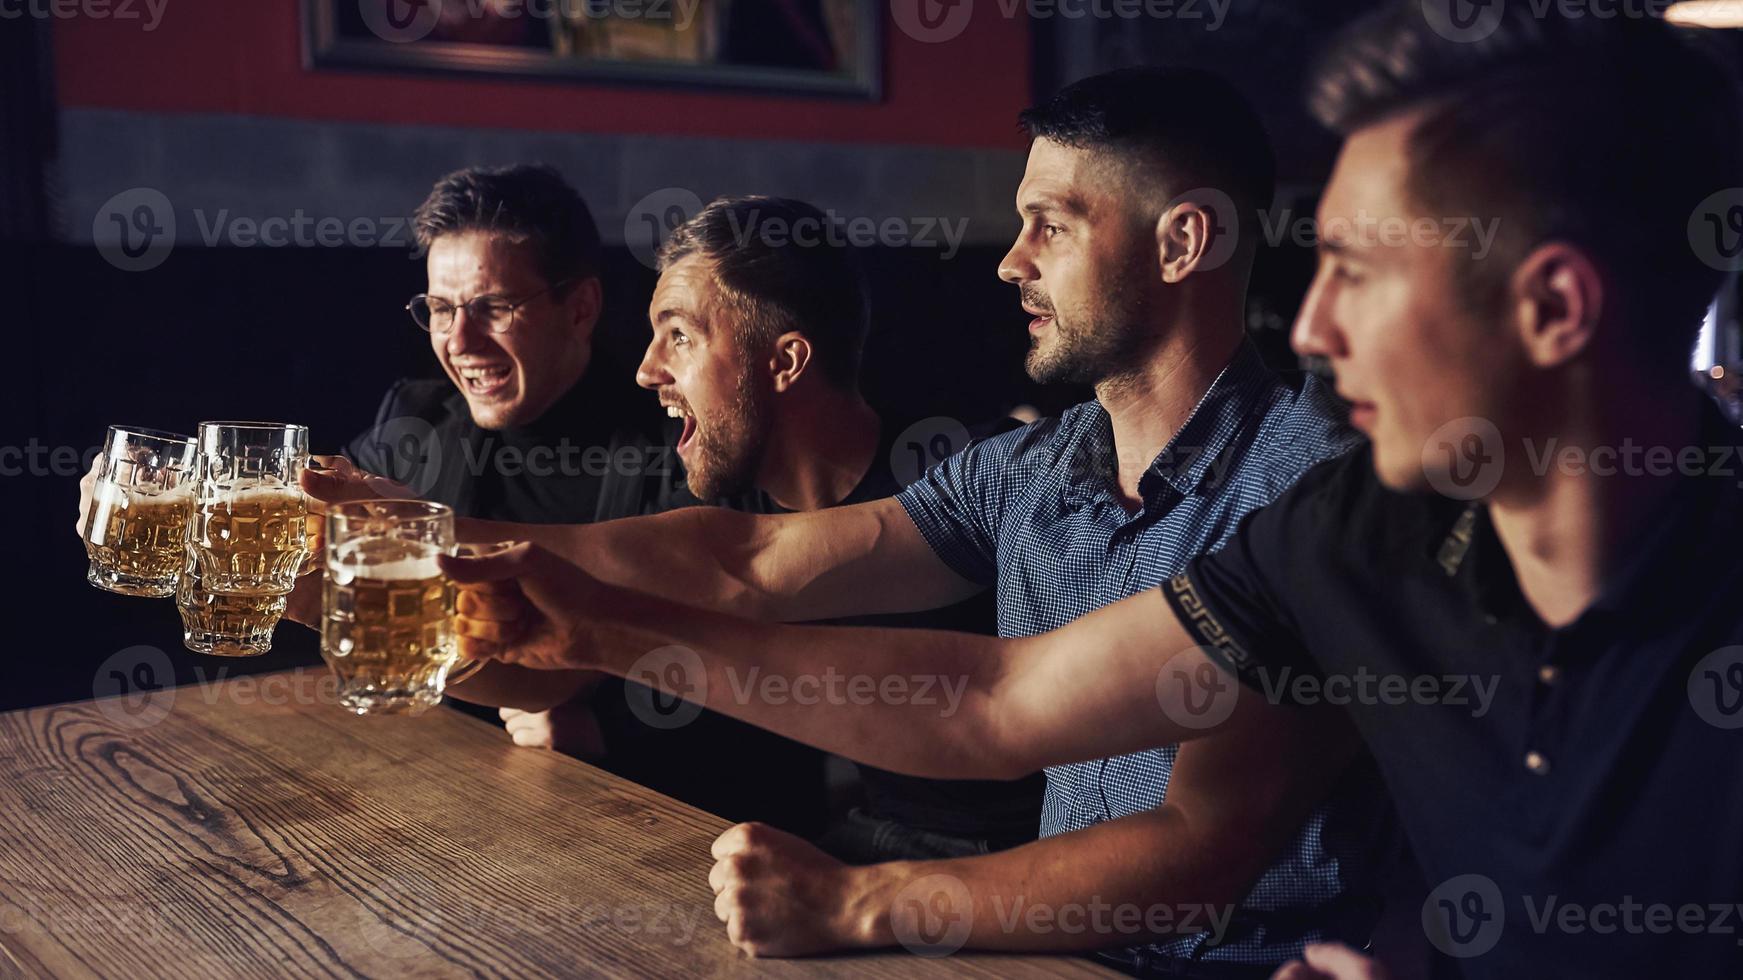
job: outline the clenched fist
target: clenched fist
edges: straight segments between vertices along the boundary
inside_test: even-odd
[[[794,835],[762,824],[748,823],[732,827],[718,838],[711,849],[716,862],[708,879],[716,895],[715,912],[726,925],[729,941],[749,955],[764,957],[792,957],[863,945],[865,932],[853,902],[855,870]]]

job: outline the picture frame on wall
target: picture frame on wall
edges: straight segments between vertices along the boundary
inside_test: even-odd
[[[304,0],[305,66],[318,70],[393,70],[724,89],[766,90],[873,100],[882,96],[882,4],[876,0]]]

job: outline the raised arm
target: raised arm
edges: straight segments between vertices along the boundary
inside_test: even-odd
[[[717,507],[689,507],[657,515],[583,525],[542,525],[463,519],[457,523],[461,542],[530,541],[568,559],[604,582],[632,588],[704,608],[775,621],[798,621],[930,609],[952,604],[981,591],[938,558],[895,499],[791,515],[752,515]],[[346,467],[304,474],[303,489],[318,500],[329,502],[405,494],[404,489]]]
[[[487,559],[443,559],[452,577],[468,587],[460,623],[465,653],[540,668],[597,668],[657,687],[805,743],[888,770],[935,778],[1016,778],[1047,765],[1093,759],[1196,738],[1229,725],[1276,725],[1283,710],[1240,688],[1194,645],[1157,589],[1108,606],[1051,633],[1019,640],[924,630],[780,626],[687,607],[668,600],[602,584],[548,551],[523,545]]]
[[[718,507],[690,507],[650,516],[584,525],[532,527],[472,521],[464,533],[471,541],[531,540],[572,561],[602,581],[704,608],[765,620],[789,622],[930,609],[952,604],[979,592],[981,587],[960,577],[938,558],[894,498],[855,505],[787,515],[754,515]]]

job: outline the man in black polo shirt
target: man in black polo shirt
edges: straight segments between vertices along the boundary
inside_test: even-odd
[[[1165,584],[1042,635],[1011,642],[956,634],[779,627],[696,611],[598,582],[550,553],[526,546],[488,560],[452,562],[454,574],[522,612],[517,620],[465,622],[470,652],[530,666],[623,668],[634,651],[662,642],[694,645],[710,681],[750,662],[774,672],[843,664],[886,675],[945,669],[968,679],[965,707],[949,719],[914,703],[725,705],[738,715],[829,750],[916,775],[993,776],[1284,720],[1304,712],[1347,711],[1381,766],[1432,890],[1421,917],[1443,972],[1490,977],[1743,976],[1743,466],[1743,435],[1686,381],[1694,334],[1737,244],[1723,238],[1743,180],[1735,83],[1721,65],[1659,20],[1489,7],[1462,28],[1438,6],[1407,1],[1363,19],[1334,47],[1312,82],[1314,109],[1347,138],[1320,209],[1321,266],[1294,333],[1297,349],[1328,358],[1372,446],[1319,468],[1245,523],[1229,545]],[[908,903],[944,924],[989,914],[914,870],[857,899],[868,906]],[[1345,948],[1316,947],[1280,977],[1379,977],[1385,970]]]

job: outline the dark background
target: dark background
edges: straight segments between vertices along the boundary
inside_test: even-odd
[[[1307,209],[1336,144],[1304,117],[1296,94],[1312,43],[1365,3],[1268,4],[1237,0],[1217,32],[1179,23],[1050,19],[1012,23],[984,10],[960,41],[918,46],[887,24],[886,99],[871,106],[796,97],[728,97],[591,87],[573,126],[548,120],[535,99],[577,100],[576,89],[317,73],[286,61],[299,14],[288,0],[236,7],[189,0],[150,35],[109,23],[0,19],[0,231],[11,367],[0,444],[23,452],[22,471],[0,474],[0,505],[16,555],[7,563],[10,655],[0,681],[0,710],[92,696],[99,663],[137,643],[162,648],[183,684],[220,670],[253,671],[317,661],[313,632],[281,625],[271,656],[245,662],[205,658],[183,651],[173,603],[107,595],[84,584],[85,555],[74,531],[77,478],[110,423],[191,431],[204,418],[295,420],[312,428],[316,451],[331,451],[369,424],[383,391],[397,377],[437,374],[426,340],[403,316],[404,299],[424,287],[422,263],[389,248],[209,248],[183,235],[165,264],[144,274],[118,271],[90,243],[95,203],[130,186],[161,186],[213,208],[270,200],[266,215],[309,209],[377,178],[380,214],[407,214],[438,175],[461,165],[525,160],[524,133],[626,129],[612,114],[648,115],[664,135],[776,139],[729,144],[715,168],[736,174],[741,147],[770,147],[741,187],[728,175],[698,191],[785,193],[816,199],[895,199],[897,213],[947,216],[963,196],[964,215],[1008,211],[1025,146],[1014,128],[1015,111],[1074,78],[1121,64],[1168,63],[1227,69],[1261,108],[1278,142],[1284,199]],[[1085,392],[1035,389],[1020,371],[1027,338],[1015,291],[995,278],[1008,236],[982,233],[948,261],[929,250],[881,247],[863,253],[875,314],[864,379],[870,399],[894,418],[988,419],[1024,403],[1054,412]],[[607,270],[608,312],[599,355],[628,374],[640,353],[654,274],[614,243]],[[1288,246],[1261,256],[1250,320],[1264,350],[1279,365],[1292,366],[1284,332],[1311,271],[1311,256]],[[531,159],[555,159],[593,204],[608,242],[619,241],[623,206],[643,190],[629,179],[567,162],[563,144],[545,141]],[[954,139],[988,155],[964,174],[953,160],[910,175],[879,157]],[[326,176],[305,140],[339,140],[360,171]],[[305,134],[303,119],[363,114],[379,121]],[[409,132],[423,140],[413,161],[381,157]],[[440,128],[479,115],[498,130]],[[257,135],[216,139],[198,125]],[[869,171],[840,166],[861,157],[875,161]]]

